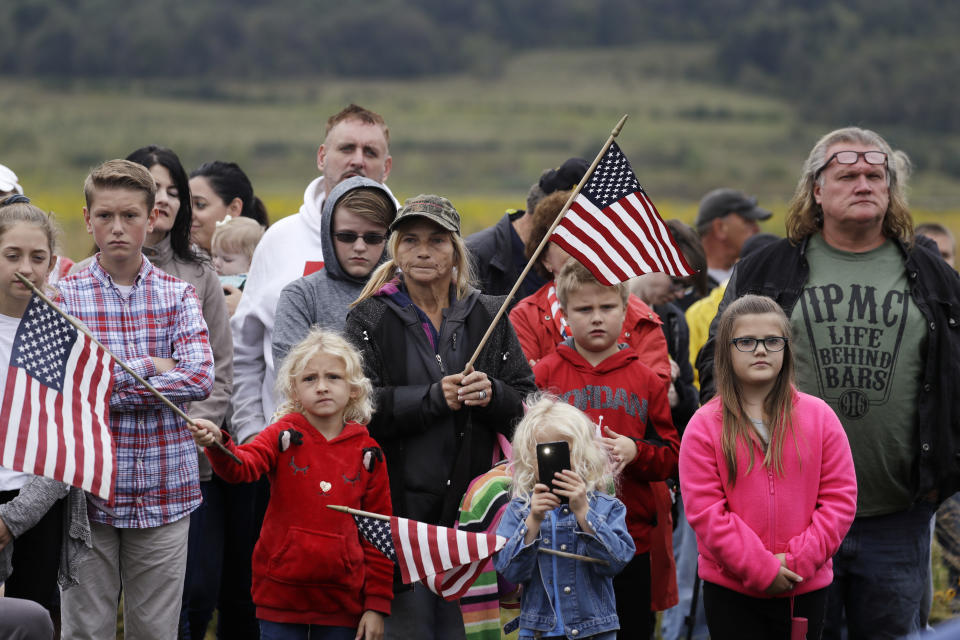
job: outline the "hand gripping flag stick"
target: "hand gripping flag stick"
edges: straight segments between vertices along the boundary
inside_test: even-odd
[[[503,316],[523,281],[550,240],[551,236],[600,162],[607,150],[619,134],[629,115],[625,114],[616,125],[599,153],[572,192],[564,206],[534,252],[512,288],[507,295],[501,307],[488,328],[470,359],[464,368],[465,371],[472,366],[495,328]]]
[[[124,362],[118,358],[88,331],[81,323],[61,309],[42,292],[36,286],[20,273],[15,273],[16,277],[35,294],[79,331],[88,337],[99,347],[113,358],[115,362],[149,391],[155,395],[180,417],[193,426],[197,426],[195,422],[180,409],[132,369]],[[243,462],[231,452],[221,442],[216,442],[216,446],[226,455],[239,464]]]

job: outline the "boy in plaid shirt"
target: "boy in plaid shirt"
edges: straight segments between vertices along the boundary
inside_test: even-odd
[[[79,562],[80,587],[62,592],[62,638],[111,638],[116,635],[116,607],[123,585],[125,638],[176,638],[184,577],[190,512],[200,504],[197,459],[193,440],[182,419],[116,364],[110,406],[110,423],[117,456],[116,502],[110,506],[88,494],[88,509],[93,549]],[[213,361],[207,331],[193,287],[153,267],[140,250],[157,217],[154,179],[146,167],[124,160],[109,160],[86,177],[84,220],[100,251],[87,268],[59,282],[64,310],[81,320],[108,349],[182,409],[189,401],[207,398],[214,382]]]

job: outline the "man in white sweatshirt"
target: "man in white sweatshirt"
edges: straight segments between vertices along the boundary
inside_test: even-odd
[[[311,182],[305,190],[303,204],[298,213],[279,220],[268,229],[254,253],[243,295],[231,322],[234,342],[234,379],[232,435],[239,444],[256,435],[268,424],[276,406],[274,395],[275,373],[272,352],[272,337],[275,309],[281,291],[289,282],[323,268],[323,255],[321,245],[321,213],[324,200],[334,186],[352,176],[364,176],[383,183],[391,172],[392,160],[389,151],[389,130],[381,115],[352,104],[327,120],[325,140],[318,148],[317,163],[322,175]]]

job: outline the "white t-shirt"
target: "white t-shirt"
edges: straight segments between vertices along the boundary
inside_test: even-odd
[[[750,418],[750,420],[756,432],[763,442],[765,446],[769,446],[769,439],[770,439],[768,427],[762,420]]]
[[[0,395],[5,387],[13,340],[21,319],[0,314]],[[7,491],[18,490],[24,486],[31,477],[31,474],[23,473],[0,467],[0,491]]]

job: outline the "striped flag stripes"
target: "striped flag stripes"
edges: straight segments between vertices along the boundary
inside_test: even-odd
[[[0,466],[47,477],[81,488],[109,502],[113,500],[115,474],[115,449],[109,427],[109,396],[113,381],[113,358],[37,296],[33,296],[15,335],[0,408]]]
[[[616,143],[612,143],[592,174],[553,233],[550,239],[589,269],[601,283],[612,285],[631,279],[645,273],[662,272],[678,277],[688,276],[693,273],[654,205],[640,186],[626,157]]]

